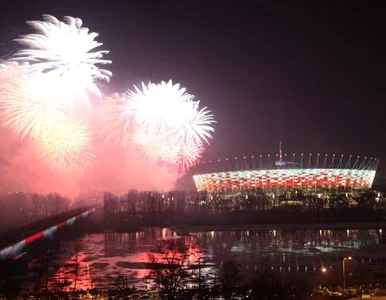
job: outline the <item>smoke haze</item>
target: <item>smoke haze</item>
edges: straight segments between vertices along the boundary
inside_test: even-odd
[[[75,197],[80,193],[85,193],[95,191],[108,191],[119,193],[132,189],[165,191],[172,190],[175,186],[177,179],[183,174],[175,167],[167,166],[159,162],[146,160],[136,149],[125,149],[119,145],[110,142],[100,133],[103,126],[103,109],[101,105],[93,105],[87,109],[77,107],[77,114],[81,114],[83,119],[87,119],[92,130],[92,153],[94,157],[91,167],[87,169],[81,174],[64,174],[52,169],[42,161],[36,143],[28,138],[22,140],[7,128],[0,127],[0,192],[24,191],[34,193],[46,193],[57,192],[66,196]],[[103,100],[93,99],[94,104]]]

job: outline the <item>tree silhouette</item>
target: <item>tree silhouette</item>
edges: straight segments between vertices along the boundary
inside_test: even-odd
[[[181,240],[168,240],[166,241],[162,241],[155,252],[148,253],[148,259],[150,271],[149,276],[158,286],[161,293],[168,296],[175,296],[177,289],[183,285],[187,277],[188,259],[185,247]]]
[[[219,281],[220,281],[225,299],[229,299],[236,288],[240,280],[240,270],[238,265],[232,260],[228,260],[221,263],[219,270]]]

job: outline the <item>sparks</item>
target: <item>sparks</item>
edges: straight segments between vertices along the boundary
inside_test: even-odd
[[[45,74],[37,74],[29,72],[28,66],[21,66],[17,64],[4,64],[0,69],[0,113],[3,126],[11,129],[23,139],[27,136],[34,138],[39,136],[45,127],[49,127],[65,116],[64,113],[66,108],[65,99],[66,92],[62,90],[60,83],[56,76],[52,76]]]
[[[25,48],[17,52],[11,60],[19,62],[25,62],[30,64],[34,71],[45,73],[52,73],[63,78],[66,81],[70,81],[72,86],[77,85],[79,89],[86,89],[100,96],[100,91],[95,82],[99,80],[109,81],[112,74],[110,71],[100,68],[96,65],[101,65],[110,64],[112,61],[103,59],[103,56],[110,52],[103,50],[92,52],[95,48],[101,47],[102,43],[98,43],[95,39],[98,35],[97,33],[90,33],[88,28],[82,27],[83,24],[81,19],[67,16],[61,21],[50,15],[43,15],[43,21],[28,21],[27,23],[36,33],[26,34],[14,40]]]
[[[46,129],[39,141],[42,151],[42,159],[52,168],[61,172],[70,172],[75,170],[80,172],[89,167],[93,158],[91,143],[91,139],[88,126],[86,123],[80,120],[72,118],[65,118],[60,122],[59,122],[54,126]]]
[[[113,106],[111,117],[115,120],[109,131],[109,136],[126,147],[129,142],[138,146],[148,157],[161,160],[168,164],[173,165],[181,164],[185,168],[192,166],[202,155],[204,143],[208,143],[214,131],[212,125],[215,121],[212,114],[206,107],[201,108],[193,95],[187,93],[186,89],[171,81],[155,84],[150,82],[148,85],[142,84],[142,90],[135,86],[133,91],[129,91],[117,102]],[[113,136],[110,132],[116,132],[120,128],[118,136]]]

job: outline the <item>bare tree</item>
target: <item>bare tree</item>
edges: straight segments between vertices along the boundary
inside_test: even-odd
[[[228,260],[221,263],[219,270],[219,281],[220,281],[225,299],[230,299],[231,296],[237,286],[237,285],[240,280],[240,270],[238,265],[232,260]]]
[[[161,293],[168,296],[174,296],[179,287],[181,287],[187,278],[188,258],[186,254],[186,250],[182,241],[180,240],[169,240],[167,241],[163,241],[155,252],[148,253],[148,258],[150,270],[149,276],[158,286]]]
[[[115,287],[119,290],[123,290],[127,288],[127,278],[122,274],[118,274],[116,278],[115,278],[113,282]]]
[[[209,262],[204,254],[201,250],[197,250],[195,254],[195,263],[189,267],[192,269],[192,282],[198,285],[198,299],[203,299],[204,293],[209,286],[211,283],[213,287],[216,285],[216,278],[217,274],[211,270],[203,272],[203,269],[209,267]]]

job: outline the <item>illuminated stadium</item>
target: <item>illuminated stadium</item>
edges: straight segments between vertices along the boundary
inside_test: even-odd
[[[274,156],[268,155],[263,155],[220,160],[202,163],[195,168],[193,178],[197,191],[235,193],[247,190],[261,190],[266,193],[279,194],[296,190],[300,190],[303,194],[332,193],[363,191],[371,189],[378,165],[380,160],[374,158],[323,154],[299,154],[283,155],[280,146],[280,153]]]

